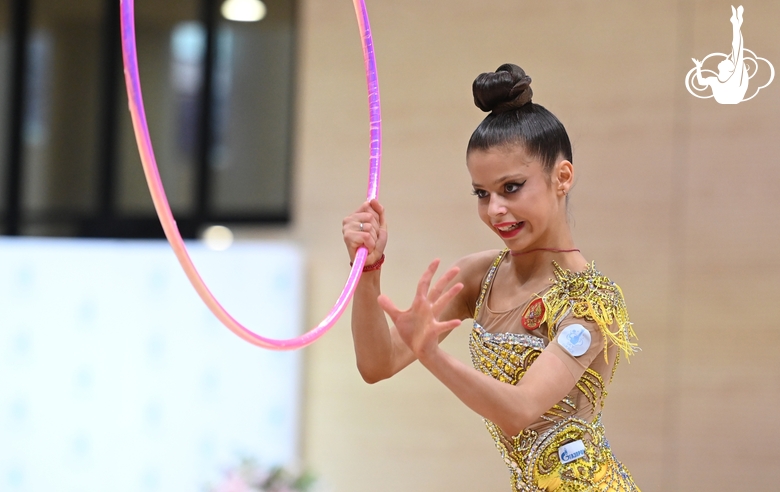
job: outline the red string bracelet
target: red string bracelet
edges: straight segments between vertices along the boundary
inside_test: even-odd
[[[366,272],[377,270],[380,269],[385,260],[385,256],[384,254],[379,258],[381,259],[377,260],[374,264],[364,266],[363,270],[361,271]],[[350,266],[353,266],[353,262],[350,262]]]

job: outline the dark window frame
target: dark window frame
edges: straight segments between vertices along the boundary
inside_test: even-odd
[[[70,237],[135,238],[163,238],[164,234],[156,215],[130,215],[122,213],[118,207],[119,126],[121,118],[128,116],[116,94],[123,87],[119,0],[102,0],[103,16],[101,22],[100,86],[97,136],[98,154],[96,211],[90,214],[53,210],[45,213],[25,214],[23,203],[23,187],[25,176],[23,140],[27,79],[27,58],[34,0],[9,0],[10,24],[9,90],[7,96],[7,145],[0,156],[5,162],[5,195],[4,212],[0,217],[0,231],[7,236],[22,236],[27,225],[50,226],[53,231],[67,230]],[[195,203],[191,214],[176,214],[177,225],[183,238],[195,238],[209,224],[281,225],[291,221],[293,141],[293,130],[295,122],[295,93],[290,96],[284,174],[286,189],[284,211],[213,213],[212,206],[215,177],[211,160],[214,130],[214,75],[217,58],[217,37],[220,0],[199,0],[200,20],[205,28],[206,44],[203,68],[203,85],[199,100],[198,141],[193,195]],[[291,0],[293,16],[292,80],[296,75],[297,5]]]

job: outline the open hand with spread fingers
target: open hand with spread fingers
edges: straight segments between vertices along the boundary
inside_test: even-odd
[[[440,321],[439,317],[449,303],[463,288],[463,283],[457,283],[448,287],[460,270],[456,267],[450,268],[431,288],[431,282],[440,262],[437,258],[429,266],[422,276],[418,284],[416,293],[410,308],[406,310],[401,310],[385,295],[380,295],[377,300],[382,309],[390,316],[401,338],[419,359],[423,359],[437,350],[440,337],[461,324],[461,320],[457,319]]]

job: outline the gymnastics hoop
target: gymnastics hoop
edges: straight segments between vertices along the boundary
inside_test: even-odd
[[[174,219],[160,177],[149,133],[142,96],[137,58],[134,7],[134,0],[120,0],[121,32],[125,79],[132,122],[144,172],[154,205],[167,239],[190,282],[209,309],[225,326],[242,339],[254,345],[271,350],[295,350],[311,344],[330,330],[343,313],[354,293],[368,254],[365,246],[358,249],[351,271],[343,290],[335,305],[324,319],[315,327],[301,336],[283,340],[267,338],[254,333],[234,319],[215,298],[202,279],[188,253]],[[367,81],[370,124],[370,152],[367,200],[376,199],[379,189],[381,162],[381,116],[379,90],[371,30],[364,0],[353,0],[361,35]]]

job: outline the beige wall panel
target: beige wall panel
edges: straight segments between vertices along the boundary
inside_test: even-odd
[[[735,106],[720,106],[712,100],[689,99],[683,109],[688,120],[684,174],[685,198],[681,213],[685,215],[685,234],[680,244],[683,248],[678,334],[679,378],[667,389],[674,409],[678,446],[670,451],[677,459],[675,469],[669,470],[680,490],[769,490],[777,483],[780,473],[774,465],[780,457],[779,452],[763,444],[780,439],[780,419],[763,409],[780,405],[780,364],[774,352],[780,337],[773,305],[780,294],[780,264],[776,252],[780,235],[779,200],[776,191],[780,181],[777,129],[780,124],[780,93],[773,84],[752,100]],[[731,33],[729,6],[700,3],[696,3],[691,48],[692,56],[700,59],[712,52],[730,52]],[[778,32],[773,27],[780,18],[780,6],[772,2],[746,3],[742,31],[746,47],[777,64],[780,56]],[[766,76],[766,66],[761,66],[756,79]]]

